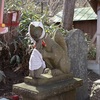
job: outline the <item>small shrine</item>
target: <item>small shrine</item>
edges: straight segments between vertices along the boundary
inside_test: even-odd
[[[4,0],[1,0],[0,3],[0,34],[3,34],[8,32],[8,28],[6,26],[3,22],[3,17],[4,5]]]

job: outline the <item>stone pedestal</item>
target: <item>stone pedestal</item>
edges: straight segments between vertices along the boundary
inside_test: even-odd
[[[82,85],[82,80],[77,78],[72,78],[71,76],[67,77],[65,74],[65,77],[63,79],[59,79],[59,77],[57,78],[56,76],[56,80],[52,78],[47,81],[47,78],[46,80],[44,79],[44,81],[46,82],[41,81],[43,82],[40,81],[43,80],[43,79],[31,79],[30,77],[26,77],[25,79],[25,83],[21,83],[13,85],[13,92],[14,92],[19,95],[22,95],[23,99],[24,100],[75,100],[76,96],[76,89]],[[62,75],[60,78],[63,77]],[[37,85],[36,83],[37,81]],[[33,85],[34,84],[36,85]]]

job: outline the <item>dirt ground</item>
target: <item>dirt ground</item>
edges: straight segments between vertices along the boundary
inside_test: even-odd
[[[2,81],[0,84],[0,97],[3,97],[8,96],[13,94],[12,91],[12,85],[18,83],[23,82],[25,76],[26,76],[28,75],[24,72],[25,73],[21,72],[13,72],[12,69],[8,69],[4,71],[6,72],[5,73],[7,77],[6,79],[6,83],[4,84]],[[93,71],[89,70],[88,71],[88,81],[89,85],[88,90],[90,92],[88,92],[90,96],[91,89],[93,82],[97,80],[98,79],[100,79],[100,76],[94,73]]]

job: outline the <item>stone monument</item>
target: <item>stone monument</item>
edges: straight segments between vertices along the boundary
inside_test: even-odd
[[[77,100],[86,100],[88,97],[88,88],[87,73],[87,58],[88,48],[87,44],[85,40],[84,34],[81,30],[77,29],[72,29],[74,30],[69,31],[66,37],[66,43],[68,47],[68,51],[71,64],[71,72],[72,72],[74,77],[77,77],[82,79],[83,81],[83,86],[77,89]]]
[[[70,63],[68,55],[67,50],[66,42],[65,42],[64,38],[59,30],[57,30],[55,34],[54,39],[51,39],[49,36],[49,35],[44,34],[43,31],[44,31],[43,26],[39,25],[42,23],[38,23],[38,26],[36,26],[33,24],[34,22],[29,25],[29,32],[31,36],[32,40],[36,42],[37,50],[41,53],[46,64],[46,68],[44,70],[41,74],[39,69],[32,71],[41,75],[39,75],[38,79],[37,76],[33,77],[35,76],[30,77],[30,76],[25,77],[24,82],[22,83],[17,84],[13,85],[13,93],[14,91],[17,95],[18,94],[22,95],[23,99],[24,100],[70,100],[76,100],[76,89],[81,86],[82,86],[82,80],[78,78],[74,78],[72,74],[70,72]],[[41,40],[45,43],[45,47],[44,45],[41,45]],[[41,30],[42,28],[42,32]]]

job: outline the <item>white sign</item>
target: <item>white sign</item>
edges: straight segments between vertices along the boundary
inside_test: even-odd
[[[4,34],[8,32],[8,27],[7,27],[0,29],[0,34]]]
[[[17,12],[15,13],[13,13],[12,17],[12,21],[16,21],[17,17]]]

